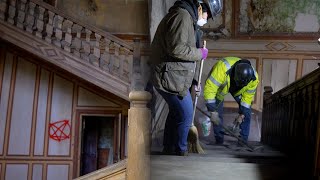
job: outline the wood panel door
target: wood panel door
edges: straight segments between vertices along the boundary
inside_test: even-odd
[[[97,170],[97,161],[98,153],[97,149],[98,141],[98,133],[97,129],[98,125],[97,120],[93,119],[84,119],[83,122],[83,143],[82,148],[83,146],[82,155],[82,166],[81,175],[84,175],[94,171]]]

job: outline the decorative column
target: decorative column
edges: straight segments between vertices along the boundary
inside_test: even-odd
[[[150,139],[151,133],[150,134],[151,111],[147,108],[147,104],[151,99],[151,94],[145,91],[131,91],[129,97],[131,102],[131,106],[128,113],[128,152],[127,175],[127,180],[150,180]]]

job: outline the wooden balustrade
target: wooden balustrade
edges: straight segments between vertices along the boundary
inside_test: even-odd
[[[271,96],[272,89],[269,87],[265,87],[263,111],[262,132],[262,142],[277,148],[285,152],[292,157],[297,160],[297,166],[301,166],[301,170],[306,173],[305,175],[310,178],[312,177],[320,177],[320,157],[319,159],[320,129],[320,69],[318,69],[274,94]]]
[[[134,50],[133,45],[130,45],[124,41],[110,34],[109,33],[70,17],[63,12],[39,0],[9,0],[0,0],[0,21],[3,21],[15,26],[61,49],[78,57],[88,64],[98,68],[105,72],[110,73],[113,77],[117,77],[119,81],[124,81],[126,84],[131,82],[132,65]],[[140,55],[140,52],[136,52]]]

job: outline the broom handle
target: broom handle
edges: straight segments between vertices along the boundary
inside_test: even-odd
[[[196,109],[197,102],[198,100],[198,96],[196,92],[194,103],[193,111],[192,122],[192,126],[194,126],[194,121]],[[201,79],[203,67],[204,59],[201,59],[200,69],[198,79],[198,83],[197,87],[199,87],[201,83]],[[204,39],[204,43],[203,48],[206,48],[206,42]]]

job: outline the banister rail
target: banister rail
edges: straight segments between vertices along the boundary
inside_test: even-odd
[[[70,20],[70,21],[92,31],[97,33],[102,36],[107,38],[110,40],[115,42],[121,46],[130,50],[133,51],[133,46],[129,44],[123,40],[115,36],[114,36],[108,32],[100,29],[87,23],[82,22],[79,20],[68,15],[64,12],[40,0],[29,0],[32,2],[48,10],[49,11],[53,12],[56,14],[58,14],[66,19]]]
[[[285,152],[293,158],[297,160],[297,166],[300,166],[304,176],[309,178],[320,177],[320,156],[319,158],[320,133],[320,69],[317,69],[309,74],[272,95],[272,91],[271,87],[265,87],[262,123],[262,134],[261,141],[266,144],[273,146]]]

